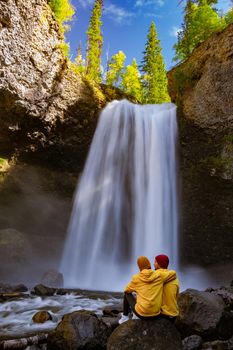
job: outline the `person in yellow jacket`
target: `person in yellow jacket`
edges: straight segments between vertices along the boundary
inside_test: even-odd
[[[162,315],[168,318],[173,319],[179,314],[179,310],[177,302],[177,300],[179,293],[179,281],[177,277],[175,279],[166,282],[163,287],[163,294],[161,310],[161,315]],[[167,255],[162,254],[155,257],[154,268],[155,266],[156,271],[169,271],[167,270],[169,263],[169,259]]]
[[[120,324],[130,319],[129,318],[130,308],[136,316],[141,319],[152,319],[157,318],[160,313],[162,302],[163,291],[163,287],[164,283],[168,282],[176,278],[176,272],[172,270],[160,269],[156,271],[152,270],[150,262],[145,256],[141,256],[137,259],[137,263],[140,271],[138,274],[135,274],[130,282],[126,287],[124,291],[123,314],[119,322]],[[134,292],[136,293],[136,300],[132,293]]]

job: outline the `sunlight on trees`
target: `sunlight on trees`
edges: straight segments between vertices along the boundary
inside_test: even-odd
[[[122,90],[131,96],[136,98],[138,100],[137,101],[141,102],[142,98],[142,89],[140,77],[140,73],[139,73],[137,64],[136,59],[133,59],[132,64],[127,66],[125,70],[122,74],[122,78],[121,85]]]
[[[108,69],[106,75],[106,84],[110,85],[119,86],[120,81],[122,73],[124,69],[124,65],[126,58],[126,56],[123,51],[119,51],[119,52],[114,55],[113,55],[108,64]]]
[[[146,44],[141,67],[141,71],[143,72],[142,79],[143,92],[142,101],[144,103],[161,103],[171,101],[167,91],[167,79],[165,66],[164,59],[162,55],[162,51],[160,41],[157,37],[157,33],[156,28],[153,21],[150,26]]]
[[[58,22],[63,33],[68,30],[69,30],[69,26],[66,23],[72,20],[72,18],[75,13],[75,11],[69,0],[51,0],[50,2],[49,0],[49,5],[51,8],[54,14],[57,21]]]

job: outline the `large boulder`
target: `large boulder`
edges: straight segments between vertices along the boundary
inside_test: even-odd
[[[82,349],[89,350],[98,350],[105,349],[107,341],[111,331],[109,327],[100,319],[93,313],[86,311],[78,311],[65,315],[62,320],[57,327],[55,331],[49,334],[48,341],[48,350],[65,350],[63,349],[76,350]]]
[[[115,330],[111,335],[108,340],[107,346],[107,350],[175,350],[182,350],[182,344],[180,336],[174,325],[168,320],[164,319],[160,319],[156,320],[147,321],[137,320],[131,320],[124,323],[119,326]]]
[[[55,294],[56,290],[55,288],[51,288],[43,285],[44,284],[39,284],[35,286],[34,287],[34,294],[38,295],[39,296],[51,296]]]
[[[176,321],[176,325],[184,337],[195,334],[202,336],[204,338],[210,338],[217,339],[219,334],[218,329],[222,329],[227,324],[227,320],[224,320],[224,311],[225,305],[221,297],[217,295],[207,292],[198,291],[193,289],[188,289],[179,295],[178,302],[180,313]]]
[[[63,274],[55,270],[52,269],[47,271],[43,274],[41,281],[41,284],[48,286],[48,287],[61,288],[63,287],[64,280],[63,279]]]

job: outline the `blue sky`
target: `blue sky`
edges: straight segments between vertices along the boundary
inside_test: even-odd
[[[140,63],[145,45],[149,26],[152,20],[154,21],[158,32],[158,36],[161,41],[161,43],[167,69],[170,69],[174,64],[172,61],[174,54],[172,47],[176,41],[176,34],[181,25],[183,18],[183,6],[178,6],[179,0],[104,0],[104,12],[102,17],[103,25],[102,29],[104,41],[102,62],[104,67],[108,58],[120,50],[124,52],[127,58],[126,64],[130,64],[133,58],[136,58],[137,62]],[[71,59],[75,58],[79,42],[81,41],[85,56],[86,33],[91,12],[93,6],[94,0],[70,0],[77,11],[71,26],[71,30],[66,35],[66,40],[70,43],[71,53]],[[217,7],[224,12],[230,7],[230,0],[219,0]]]

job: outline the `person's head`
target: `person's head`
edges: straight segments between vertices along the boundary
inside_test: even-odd
[[[137,263],[140,270],[141,271],[145,269],[151,269],[151,265],[150,262],[147,257],[143,256],[141,256],[137,259]]]
[[[164,254],[160,254],[155,257],[154,265],[155,269],[161,269],[159,268],[167,269],[167,268],[169,264],[169,260],[168,256]]]

